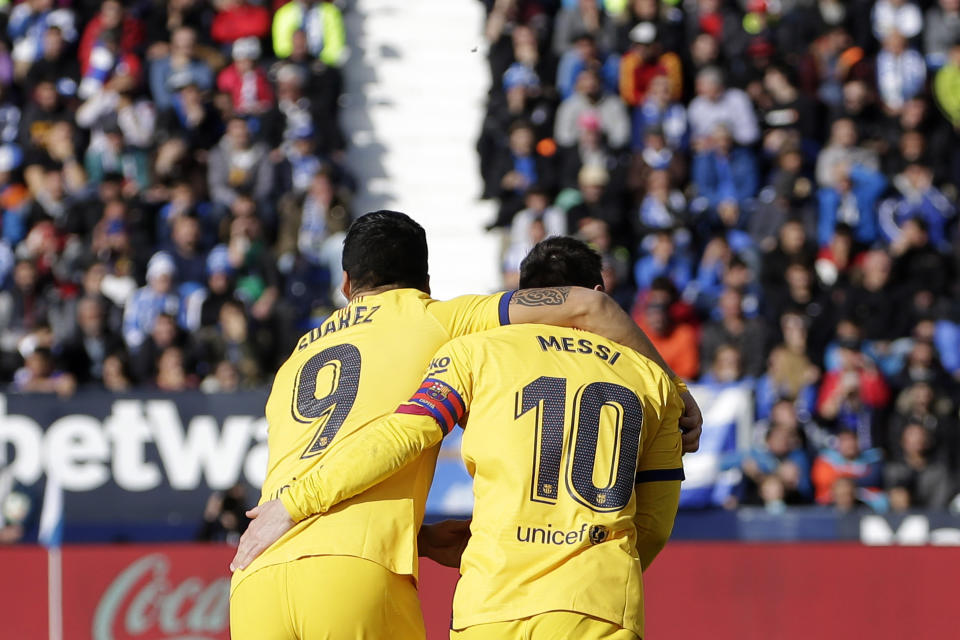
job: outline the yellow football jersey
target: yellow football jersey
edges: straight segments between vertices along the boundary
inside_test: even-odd
[[[637,482],[682,480],[681,441],[678,421],[684,407],[675,386],[657,365],[627,348],[588,332],[538,325],[514,325],[453,340],[438,351],[419,390],[396,413],[432,417],[445,433],[458,422],[463,426],[462,456],[474,480],[474,507],[471,538],[462,557],[461,574],[454,600],[453,629],[526,617],[553,610],[574,611],[613,622],[643,636],[642,567],[638,551]],[[677,511],[674,497],[669,522]]]
[[[509,321],[508,309],[510,293],[487,296],[465,296],[448,301],[437,301],[415,289],[399,289],[357,298],[300,339],[294,352],[278,371],[267,404],[269,462],[260,502],[279,497],[291,483],[316,467],[331,444],[393,410],[415,390],[435,350],[451,338],[496,327]],[[232,587],[259,568],[312,555],[351,555],[371,560],[398,574],[417,574],[416,540],[438,453],[436,446],[399,473],[321,516],[302,520],[246,568],[233,574]]]

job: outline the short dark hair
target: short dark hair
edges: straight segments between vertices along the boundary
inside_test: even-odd
[[[394,285],[403,288],[414,288],[428,293],[428,250],[425,232],[420,225],[404,213],[387,210],[380,210],[362,215],[348,229],[344,243],[342,262],[343,269],[348,275],[354,289],[366,289],[389,285]]]
[[[541,287],[574,286],[593,288],[603,284],[601,258],[599,254],[582,241],[567,237],[554,236],[546,239],[537,244],[524,259],[521,264],[519,285],[521,289]]]

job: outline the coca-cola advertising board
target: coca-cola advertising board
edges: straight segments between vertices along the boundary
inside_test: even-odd
[[[235,550],[223,545],[173,545],[135,546],[115,546],[65,547],[62,553],[63,640],[224,640],[229,638],[229,564]]]
[[[229,638],[229,564],[235,550],[225,545],[192,545],[68,546],[61,551],[62,583],[62,603],[62,636],[63,640],[225,640]],[[9,638],[41,640],[47,638],[46,550],[22,548],[29,552],[14,567],[24,567],[38,556],[42,562],[30,568],[30,573],[45,578],[31,589],[17,593],[17,586],[24,580],[9,580],[9,587],[0,577],[0,587],[10,591],[8,602],[23,603],[13,618],[13,629],[18,629],[17,620],[25,631]],[[421,600],[428,604],[424,612],[429,638],[445,638],[448,634],[452,596],[458,573],[425,560],[421,567]],[[6,626],[0,636],[6,638]]]

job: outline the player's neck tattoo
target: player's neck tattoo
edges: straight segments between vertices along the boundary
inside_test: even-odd
[[[514,305],[531,307],[548,306],[558,306],[565,303],[570,293],[571,287],[552,287],[550,288],[538,288],[522,289],[515,292],[511,298],[509,304]]]

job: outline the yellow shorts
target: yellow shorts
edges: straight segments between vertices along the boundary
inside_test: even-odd
[[[451,630],[450,636],[451,640],[550,640],[567,639],[588,640],[639,640],[637,635],[611,622],[569,611],[553,611],[517,620],[470,626],[460,631]]]
[[[244,579],[233,591],[230,601],[230,631],[232,640],[378,640],[382,638],[396,638],[400,640],[425,640],[425,631],[416,588],[411,577],[398,575],[371,561],[351,556],[312,556],[281,564],[264,567]]]

